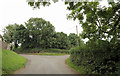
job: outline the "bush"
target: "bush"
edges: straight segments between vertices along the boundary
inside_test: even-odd
[[[44,52],[55,53],[67,53],[68,55],[69,51],[70,50],[58,49],[51,49],[53,48],[49,49],[45,49],[37,48],[29,49],[31,48],[27,49],[18,48],[14,50],[16,51],[14,52],[21,53],[40,53]]]
[[[72,62],[73,63],[78,66],[82,66],[81,65],[85,67],[85,68],[89,68],[86,71],[86,73],[92,74],[90,73],[97,74],[110,74],[119,73],[119,70],[120,66],[118,65],[120,62],[120,52],[119,43],[115,43],[101,40],[91,40],[86,43],[86,44],[79,47],[76,47],[70,50],[71,54],[70,58]]]

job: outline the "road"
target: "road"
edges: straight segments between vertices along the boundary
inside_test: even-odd
[[[13,74],[77,74],[77,72],[70,67],[65,63],[65,61],[69,56],[70,55],[58,56],[49,56],[35,55],[20,55],[23,56],[26,58],[27,58],[28,61],[25,67],[26,68],[23,68],[19,70],[18,70]]]

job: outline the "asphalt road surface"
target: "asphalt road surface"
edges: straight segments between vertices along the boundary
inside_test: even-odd
[[[65,61],[69,56],[70,55],[56,56],[48,56],[34,55],[20,55],[23,56],[26,58],[27,58],[28,61],[25,67],[26,68],[23,68],[19,70],[18,70],[13,74],[79,74],[77,72],[67,65]]]

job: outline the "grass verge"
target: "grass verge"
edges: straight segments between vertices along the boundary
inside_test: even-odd
[[[5,74],[12,74],[14,71],[24,67],[27,61],[25,58],[12,51],[8,50],[6,50],[2,49],[2,73]]]
[[[73,64],[70,60],[70,59],[69,57],[66,61],[67,64],[74,69],[79,73],[82,74],[86,74],[85,70],[86,70],[84,67],[80,66],[79,67]]]
[[[60,53],[41,53],[38,55],[52,55],[57,56],[62,55],[66,55],[68,54]]]
[[[44,52],[46,53],[24,53],[22,54],[29,55],[44,55],[55,56],[64,55],[68,55],[70,54],[62,53],[48,53]]]

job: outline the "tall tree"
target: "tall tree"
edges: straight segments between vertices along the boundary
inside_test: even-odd
[[[57,48],[62,49],[69,49],[70,45],[69,47],[70,44],[69,39],[67,35],[68,34],[66,34],[62,32],[58,32],[57,34],[56,32],[56,37],[57,43],[56,41]]]
[[[72,11],[71,14],[68,15],[68,18],[72,18],[74,20],[78,19],[80,24],[82,24],[83,32],[82,31],[82,36],[83,38],[87,38],[91,39],[93,38],[102,39],[102,38],[106,39],[112,37],[112,36],[117,37],[119,29],[120,23],[119,24],[120,20],[120,1],[115,2],[113,1],[108,0],[108,5],[109,5],[108,7],[102,6],[99,4],[99,0],[98,2],[75,2],[77,1],[69,2],[65,2],[66,5],[68,5],[67,9],[71,11]],[[40,8],[41,5],[46,6],[48,6],[52,3],[48,2],[38,2],[32,1],[34,2],[28,2],[28,4],[32,7],[36,8]],[[53,0],[54,3],[58,2],[58,0]]]
[[[26,24],[27,30],[29,33],[29,42],[33,43],[29,45],[32,45],[29,47],[33,48],[37,47],[46,48],[51,46],[50,43],[51,38],[54,33],[55,33],[55,29],[53,25],[52,27],[52,24],[50,22],[43,20],[45,19],[39,18],[31,18],[24,24]]]
[[[21,23],[21,25],[15,24],[11,25],[9,25],[5,28],[4,32],[4,36],[3,36],[6,42],[9,43],[14,43],[15,47],[16,48],[17,48],[19,43],[23,43],[24,39],[24,33],[26,29],[25,28]]]
[[[70,33],[68,37],[69,37],[71,47],[77,46],[78,44],[78,36],[76,34],[72,33]]]
[[[68,6],[68,10],[72,10],[73,11],[69,14],[68,18],[72,18],[74,20],[78,19],[80,24],[82,24],[83,32],[83,34],[82,32],[84,38],[90,38],[88,39],[96,38],[100,39],[104,38],[108,38],[112,36],[116,36],[117,38],[116,34],[117,35],[120,24],[120,2],[114,3],[116,2],[108,2],[109,6],[108,7],[102,6],[104,7],[100,6],[99,2],[82,2],[84,3],[80,2],[76,3],[72,2],[68,3],[70,2],[66,2],[66,4],[70,5]]]

